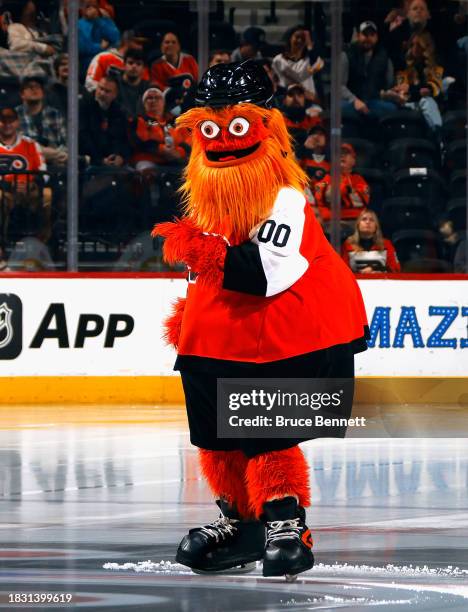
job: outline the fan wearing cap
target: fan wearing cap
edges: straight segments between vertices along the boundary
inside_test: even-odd
[[[305,132],[315,125],[320,124],[320,119],[318,116],[321,110],[320,106],[306,109],[306,93],[304,87],[300,84],[295,83],[288,86],[282,105],[280,109],[284,116],[286,125],[289,130],[304,130]]]
[[[308,174],[309,178],[309,186],[314,194],[316,184],[325,178],[326,175],[329,174],[331,166],[327,156],[328,146],[328,133],[326,128],[322,124],[318,124],[309,129],[300,157],[300,164]]]
[[[354,353],[365,350],[366,317],[361,295],[351,272],[330,245],[304,196],[307,177],[294,158],[285,122],[279,110],[268,108],[274,91],[265,70],[254,61],[213,66],[203,76],[196,95],[197,106],[178,118],[177,125],[192,130],[192,152],[183,177],[184,216],[175,222],[156,225],[152,235],[165,237],[163,254],[167,263],[184,262],[190,271],[187,297],[178,301],[166,325],[166,337],[178,350],[175,368],[181,372],[192,442],[198,448],[202,472],[217,499],[222,515],[212,523],[190,531],[178,548],[176,560],[197,570],[215,571],[262,559],[264,576],[302,573],[313,566],[312,543],[303,508],[310,503],[307,462],[298,445],[304,439],[247,438],[225,439],[217,437],[217,377],[241,377],[246,381],[259,377],[354,377]],[[347,415],[351,405],[341,407]]]
[[[383,46],[379,44],[379,36],[377,27],[373,21],[364,21],[359,27],[357,38],[342,55],[342,114],[360,118],[369,117],[379,118],[398,109],[397,106],[385,99],[387,93],[394,85],[394,72],[392,63]]]
[[[18,113],[13,107],[2,107],[0,111],[0,157],[3,171],[2,178],[3,185],[0,191],[0,201],[6,203],[6,216],[2,219],[4,227],[0,227],[0,234],[4,239],[7,235],[10,218],[15,217],[15,209],[25,208],[34,212],[38,218],[37,237],[44,242],[50,238],[50,220],[52,192],[49,187],[40,188],[38,179],[32,174],[21,174],[21,171],[36,172],[43,172],[47,169],[40,145],[28,137],[19,132],[20,124]],[[18,231],[26,231],[25,227],[19,227]]]
[[[340,192],[341,196],[341,218],[344,220],[355,219],[368,206],[370,199],[370,191],[369,186],[363,177],[358,174],[352,173],[356,163],[356,153],[352,144],[344,143],[341,147],[341,154],[340,158],[341,174]],[[330,208],[331,198],[331,175],[327,174],[323,179],[316,184],[314,196],[322,218],[325,221],[329,220],[331,216]]]
[[[131,162],[137,170],[142,171],[154,170],[158,165],[178,163],[186,159],[190,149],[189,144],[189,136],[186,130],[174,127],[165,111],[165,101],[163,91],[151,86],[144,94],[142,98],[143,113],[139,114],[129,125],[129,137],[132,150]]]

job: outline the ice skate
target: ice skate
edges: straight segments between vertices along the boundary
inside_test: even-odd
[[[219,518],[210,524],[190,530],[188,534],[182,540],[176,553],[176,561],[189,567],[197,573],[216,573],[236,568],[238,572],[252,571],[255,567],[255,561],[260,560],[263,555],[265,544],[265,528],[263,522],[256,520],[242,520],[235,509],[222,499],[217,502],[221,512]]]
[[[310,531],[305,523],[305,512],[303,507],[299,506],[296,499],[292,497],[287,497],[282,499],[267,502],[263,505],[264,511],[262,517],[266,524],[267,529],[266,540],[266,546],[263,561],[263,576],[278,576],[285,575],[288,581],[292,581],[296,575],[314,567],[314,557],[312,551],[312,540]]]

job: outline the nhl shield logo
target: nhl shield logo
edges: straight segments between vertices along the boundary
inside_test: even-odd
[[[5,302],[0,304],[0,349],[6,347],[11,341],[13,337],[13,329],[11,319],[12,311]]]
[[[22,352],[22,303],[19,297],[13,294],[0,294],[0,360],[6,360],[15,359]]]

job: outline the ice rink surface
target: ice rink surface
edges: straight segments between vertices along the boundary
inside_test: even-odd
[[[67,610],[78,608],[115,611],[146,610],[170,612],[273,612],[279,610],[402,610],[429,611],[468,610],[468,440],[464,438],[388,438],[382,431],[382,422],[392,425],[385,430],[395,432],[404,416],[414,414],[411,406],[389,411],[385,420],[375,421],[376,438],[351,437],[344,440],[311,441],[302,446],[311,465],[312,506],[306,517],[313,534],[316,566],[290,585],[282,579],[262,578],[260,566],[254,573],[240,575],[200,576],[173,562],[177,544],[189,528],[214,520],[218,511],[199,475],[196,451],[189,444],[184,412],[180,407],[12,407],[0,408],[0,609]],[[47,594],[72,594],[72,603],[12,603],[12,594]],[[450,408],[436,407],[426,412],[426,422],[438,423],[436,435],[443,436]]]

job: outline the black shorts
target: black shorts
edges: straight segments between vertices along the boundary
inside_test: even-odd
[[[215,373],[194,369],[180,368],[185,395],[191,442],[194,446],[209,450],[242,450],[249,458],[265,452],[290,448],[311,438],[292,439],[288,438],[217,438],[217,378],[243,377],[270,378],[343,378],[354,379],[354,354],[349,351],[326,349],[295,358],[264,364],[250,364],[242,368],[226,368],[225,372],[214,366]],[[352,397],[349,404],[343,407],[342,418],[350,418],[352,408]],[[344,437],[347,429],[343,427],[335,430],[334,437]]]

